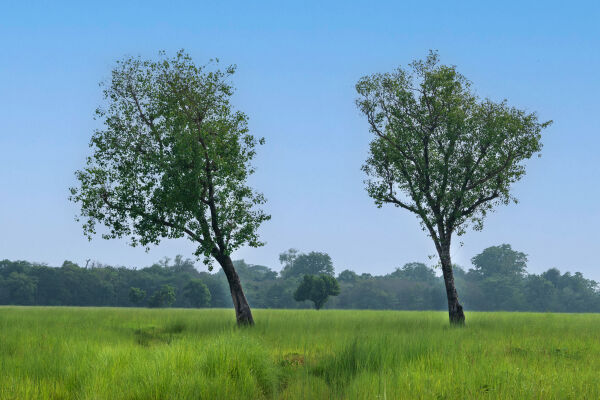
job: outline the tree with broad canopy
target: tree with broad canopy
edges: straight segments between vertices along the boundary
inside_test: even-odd
[[[525,175],[524,162],[542,149],[541,133],[552,121],[540,123],[536,114],[511,107],[504,101],[480,100],[471,89],[471,83],[452,66],[440,65],[437,52],[431,52],[426,59],[412,62],[409,69],[400,68],[390,73],[376,74],[361,78],[355,87],[359,96],[356,103],[360,111],[365,115],[374,137],[370,145],[370,154],[362,170],[367,174],[366,189],[379,208],[386,202],[410,211],[419,217],[422,227],[433,239],[440,261],[446,289],[450,323],[464,324],[465,316],[455,288],[450,251],[453,233],[462,235],[470,224],[477,230],[482,229],[485,216],[497,205],[517,201],[510,193],[511,186]]]
[[[170,59],[162,51],[158,61],[129,58],[118,61],[104,90],[106,107],[97,109],[97,116],[105,125],[93,133],[90,145],[93,151],[84,168],[75,173],[80,185],[71,189],[70,199],[80,205],[84,233],[91,239],[97,224],[105,225],[109,230],[101,236],[106,239],[129,237],[133,246],[158,244],[161,239],[186,237],[197,245],[195,253],[212,269],[213,259],[219,263],[227,277],[238,324],[254,324],[252,314],[230,256],[233,251],[243,245],[254,247],[263,245],[257,234],[258,227],[270,217],[257,208],[265,202],[264,197],[247,186],[247,179],[254,171],[251,161],[255,155],[257,145],[264,142],[248,133],[247,117],[244,113],[234,110],[230,102],[234,88],[227,82],[236,69],[232,65],[224,70],[212,68],[219,61],[203,66],[196,66],[183,50]]]

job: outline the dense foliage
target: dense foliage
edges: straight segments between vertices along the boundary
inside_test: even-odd
[[[185,52],[181,51],[169,59],[163,53],[158,61],[129,58],[118,61],[110,80],[103,84],[105,104],[95,112],[104,126],[93,133],[90,144],[92,155],[87,158],[85,167],[75,173],[79,185],[70,189],[71,200],[79,204],[84,233],[91,239],[96,233],[97,224],[104,225],[110,229],[101,236],[106,239],[129,238],[133,246],[158,244],[162,238],[187,238],[197,245],[196,254],[210,266],[219,253],[228,254],[245,244],[254,247],[262,245],[256,232],[259,225],[270,217],[257,207],[264,203],[264,198],[247,185],[247,178],[255,171],[251,163],[262,140],[248,133],[247,115],[234,109],[230,102],[234,89],[229,80],[236,70],[233,65],[224,70],[195,65]]]
[[[153,308],[165,307],[169,307],[174,303],[175,299],[175,291],[173,286],[166,284],[160,287],[157,291],[155,291],[148,301],[148,305]]]
[[[304,275],[303,279],[294,293],[294,299],[299,302],[308,300],[313,302],[315,309],[319,310],[324,306],[330,296],[337,296],[340,292],[339,284],[335,278],[326,274],[321,274],[319,275]]]
[[[124,306],[148,306],[153,295],[165,285],[169,285],[174,289],[175,297],[172,307],[231,307],[227,281],[222,270],[217,273],[198,272],[193,261],[179,256],[172,260],[165,259],[147,268],[137,269],[91,264],[84,268],[66,260],[60,268],[21,261],[0,260],[0,304],[27,305]],[[585,278],[581,273],[561,273],[556,267],[539,274],[529,274],[525,271],[527,259],[525,254],[514,250],[508,245],[489,247],[472,259],[473,267],[468,270],[454,265],[456,283],[467,310],[502,310],[572,312],[600,312],[600,288],[596,282]],[[330,298],[324,308],[422,310],[443,310],[446,306],[443,279],[436,275],[436,270],[421,263],[409,263],[389,274],[380,276],[344,270],[337,275],[340,288],[339,296]],[[306,272],[296,265],[300,275],[285,279],[269,267],[248,264],[242,259],[234,262],[251,305],[260,308],[309,308],[313,305],[307,301],[299,303],[294,300],[294,294]],[[302,266],[316,264],[303,257]],[[208,293],[204,293],[199,282],[206,286]],[[323,253],[313,253],[321,260]]]

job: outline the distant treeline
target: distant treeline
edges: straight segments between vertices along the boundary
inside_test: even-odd
[[[192,307],[201,304],[212,307],[232,307],[226,276],[222,271],[211,273],[197,271],[193,260],[177,256],[173,261],[166,259],[147,268],[137,269],[94,264],[83,267],[66,260],[60,268],[23,261],[0,260],[0,304],[11,305],[128,306],[152,306],[152,298],[168,285],[176,292],[172,307]],[[509,245],[489,247],[472,259],[473,268],[468,270],[455,266],[455,281],[466,310],[546,311],[561,312],[600,312],[600,290],[596,282],[585,278],[581,273],[562,273],[554,267],[539,275],[526,273],[526,255],[511,249]],[[337,275],[341,290],[340,295],[329,299],[324,308],[354,309],[443,310],[447,308],[443,278],[435,275],[435,269],[417,262],[409,263],[387,275],[376,276],[345,270]],[[242,260],[234,261],[250,305],[259,308],[311,308],[310,302],[294,302],[293,294],[304,274],[326,273],[332,275],[334,270],[330,257],[324,253],[314,252],[303,254],[291,250],[280,255],[284,270],[279,273],[265,266],[248,264]],[[200,281],[207,287],[210,294],[195,300],[191,294],[197,286],[190,288],[190,280],[204,288]]]

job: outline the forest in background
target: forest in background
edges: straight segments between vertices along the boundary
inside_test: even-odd
[[[194,260],[178,256],[174,260],[166,259],[145,268],[115,267],[92,262],[83,267],[66,260],[60,268],[26,261],[0,260],[0,305],[92,306],[111,306],[115,307],[152,306],[167,284],[175,296],[168,305],[175,307],[232,307],[226,276],[221,269],[217,273],[202,272],[196,268]],[[326,253],[312,252],[305,254],[292,249],[281,254],[282,269],[279,273],[266,266],[250,264],[241,259],[234,262],[250,305],[257,308],[311,308],[310,302],[295,302],[293,294],[304,274],[326,274],[336,276],[341,289],[339,296],[330,298],[324,308],[339,309],[445,310],[447,306],[443,279],[436,275],[436,269],[419,262],[408,263],[386,275],[359,274],[347,269],[335,275],[331,258]],[[539,274],[531,274],[526,271],[527,256],[505,244],[488,248],[472,259],[472,269],[454,265],[456,285],[466,310],[500,311],[600,312],[600,289],[597,282],[587,279],[580,273],[561,273],[556,267]],[[132,296],[132,290],[137,290],[138,297]]]

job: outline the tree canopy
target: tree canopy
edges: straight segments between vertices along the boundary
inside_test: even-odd
[[[281,274],[284,278],[300,277],[304,275],[314,275],[323,274],[334,275],[334,267],[330,256],[326,253],[313,251],[307,254],[300,253],[295,249],[291,249],[279,255],[280,262],[284,265]]]
[[[481,274],[490,276],[498,274],[505,275],[522,275],[526,273],[527,257],[524,253],[512,250],[510,244],[501,244],[503,245],[488,247],[482,252],[471,259],[472,264],[476,267],[475,270]]]
[[[525,174],[524,161],[542,149],[541,132],[551,121],[540,123],[536,114],[510,107],[505,100],[498,103],[488,99],[481,100],[471,91],[471,83],[452,66],[440,65],[437,53],[431,52],[426,60],[418,60],[410,64],[410,70],[398,69],[392,73],[376,74],[362,78],[356,86],[359,97],[357,105],[367,118],[371,130],[375,135],[370,147],[371,153],[363,168],[368,176],[367,189],[377,204],[390,203],[416,213],[438,247],[454,232],[463,234],[469,220],[476,229],[482,229],[484,216],[497,204],[506,204],[517,199],[510,193],[511,185]]]
[[[222,70],[208,70],[209,66],[195,66],[188,55],[181,51],[174,57],[153,61],[130,58],[118,61],[109,83],[105,84],[104,95],[107,104],[96,111],[97,117],[105,126],[95,131],[90,142],[93,153],[87,160],[86,168],[75,172],[81,186],[71,188],[71,199],[80,204],[85,234],[94,235],[97,222],[106,225],[110,230],[102,235],[106,238],[129,237],[132,245],[155,245],[163,238],[187,237],[198,245],[196,254],[205,256],[204,261],[210,265],[214,251],[220,250],[230,253],[242,245],[261,246],[256,230],[269,216],[254,207],[264,203],[264,198],[246,185],[246,178],[255,171],[251,164],[257,145],[263,142],[248,133],[246,114],[233,109],[229,101],[234,89],[226,80],[236,71],[234,65]]]

